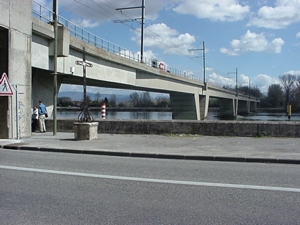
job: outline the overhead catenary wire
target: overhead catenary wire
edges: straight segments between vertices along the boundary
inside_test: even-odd
[[[70,9],[75,5],[77,4],[76,0],[73,0],[70,4],[62,9],[59,13],[60,14],[64,13],[64,12],[69,10]]]

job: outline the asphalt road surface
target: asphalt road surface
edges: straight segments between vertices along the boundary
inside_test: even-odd
[[[0,148],[0,224],[104,224],[290,224],[300,224],[300,165],[215,162],[134,158],[56,153],[4,150]]]

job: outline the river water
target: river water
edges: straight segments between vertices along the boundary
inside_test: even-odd
[[[108,111],[105,119],[120,119],[124,120],[128,119],[155,120],[172,120],[172,112],[163,112],[153,111],[149,112],[143,111],[131,112],[121,111],[123,112],[117,111]],[[244,121],[242,120],[265,121],[286,121],[289,119],[285,113],[253,113],[247,116],[238,116],[237,120]],[[80,111],[58,110],[57,113],[57,119],[77,119]],[[208,116],[206,120],[220,120],[219,115],[218,117],[218,112],[214,111],[210,111],[212,112],[208,112]],[[90,111],[95,119],[101,119],[102,117],[101,111],[94,111]],[[300,113],[294,113],[291,117],[290,121],[300,121]]]

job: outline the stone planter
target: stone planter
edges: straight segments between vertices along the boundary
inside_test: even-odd
[[[98,122],[74,122],[74,127],[73,125],[74,133],[74,138],[77,140],[88,140],[97,139],[98,137]]]

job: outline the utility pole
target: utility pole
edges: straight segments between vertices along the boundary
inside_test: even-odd
[[[116,10],[120,11],[129,9],[133,9],[140,8],[142,9],[141,26],[141,50],[140,48],[141,55],[140,62],[143,63],[144,61],[143,54],[144,56],[144,32],[145,16],[145,0],[142,0],[142,6],[133,7],[121,8],[116,8]],[[131,19],[129,20],[114,20],[115,23],[125,22],[134,21],[137,19]]]
[[[56,135],[57,131],[57,89],[57,40],[58,34],[57,36],[58,31],[58,27],[57,29],[58,23],[58,0],[53,0],[53,12],[54,30],[54,55],[53,62],[54,60],[53,79],[53,135]]]
[[[234,105],[235,111],[235,117],[237,117],[238,111],[238,74],[237,67],[235,71],[236,72],[229,72],[226,74],[235,74],[236,78],[236,84],[235,86],[236,92],[235,107]]]
[[[237,67],[235,72],[236,76],[236,94],[238,97],[238,76]]]
[[[236,72],[228,72],[227,75],[230,74],[235,74],[236,78],[236,83],[235,87],[236,91],[236,96],[238,96],[238,76],[237,67],[235,71]]]
[[[205,83],[206,77],[205,79],[206,75],[205,62],[205,43],[203,40],[203,45],[202,49],[188,49],[189,52],[200,50],[204,51],[203,52],[203,81],[205,85]]]
[[[250,78],[248,78],[249,80],[249,85],[248,90],[249,98],[250,100]]]

